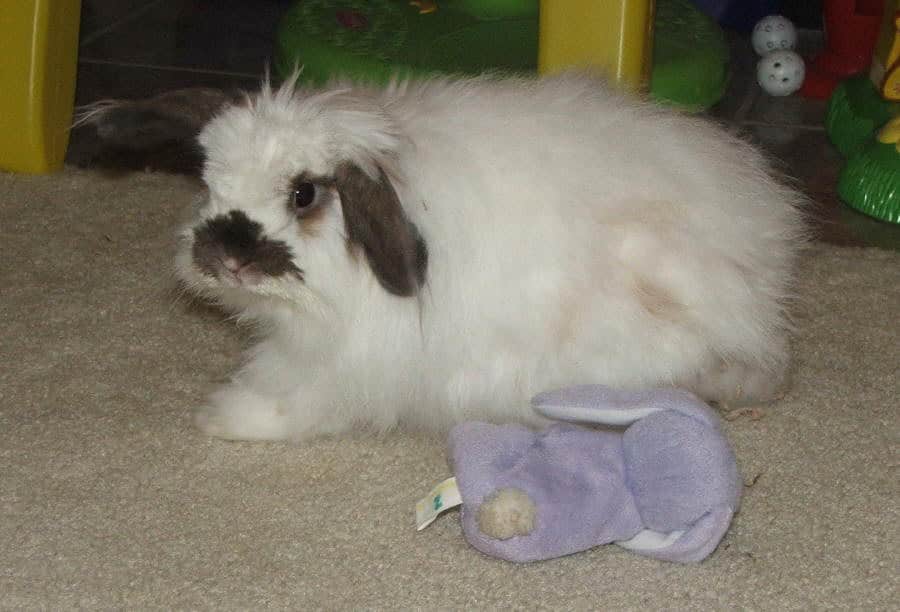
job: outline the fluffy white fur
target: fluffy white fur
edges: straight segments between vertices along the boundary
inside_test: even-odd
[[[268,89],[215,117],[200,136],[208,158],[203,174],[210,192],[197,221],[238,209],[263,225],[268,236],[289,244],[306,281],[283,277],[246,287],[202,275],[191,260],[192,224],[184,229],[178,272],[189,287],[259,326],[262,338],[229,384],[214,394],[196,420],[210,435],[244,439],[301,438],[367,424],[383,430],[401,422],[434,429],[467,419],[534,421],[528,400],[535,392],[577,383],[601,383],[617,387],[686,386],[715,401],[768,399],[782,386],[788,366],[788,320],[785,309],[802,232],[799,195],[773,179],[760,153],[706,121],[637,102],[584,75],[570,74],[541,80],[472,79],[398,83],[381,91],[342,85],[323,91],[304,91],[289,84],[276,91]],[[365,259],[348,250],[341,205],[329,205],[315,232],[301,232],[285,205],[288,181],[302,171],[324,177],[348,159],[376,177],[379,167],[390,177],[406,213],[428,243],[427,285],[413,298],[392,296],[379,285]]]

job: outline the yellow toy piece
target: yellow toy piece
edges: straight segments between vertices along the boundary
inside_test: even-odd
[[[0,37],[3,41],[3,52],[0,56],[0,152],[0,169],[28,173],[46,173],[60,169],[63,165],[73,110],[80,13],[80,0],[7,0],[0,11]]]
[[[429,14],[434,12],[438,10],[437,4],[435,0],[411,0],[409,4],[418,8],[419,10],[419,14]]]
[[[894,143],[899,153],[900,151],[900,116],[891,120],[878,131],[877,138],[878,141],[884,144]]]
[[[900,0],[887,0],[883,21],[876,44],[870,75],[871,80],[884,98],[890,101],[900,101]]]
[[[654,0],[542,0],[540,7],[540,32],[538,68],[541,73],[550,73],[573,67],[598,67],[606,71],[611,80],[633,90],[645,89],[650,78],[653,32]]]

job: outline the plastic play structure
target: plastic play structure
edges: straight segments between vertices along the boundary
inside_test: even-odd
[[[806,79],[800,91],[803,96],[814,98],[827,99],[841,80],[864,71],[870,65],[883,14],[884,4],[883,0],[824,0],[823,17],[826,40],[825,50],[808,63]]]
[[[305,69],[301,78],[320,83],[336,74],[381,83],[393,75],[423,75],[437,73],[473,74],[487,71],[548,73],[574,66],[599,66],[614,81],[629,89],[648,88],[655,99],[695,110],[706,108],[720,99],[727,83],[728,49],[720,27],[688,0],[453,0],[298,0],[282,21],[277,37],[276,70],[285,76],[301,63]]]
[[[847,204],[864,213],[885,221],[900,223],[900,0],[887,0],[869,72],[843,81],[835,90],[829,101],[826,126],[830,139],[848,161],[839,178],[838,193]]]
[[[80,0],[15,0],[4,3],[0,16],[0,39],[4,40],[4,52],[0,58],[0,87],[3,91],[0,103],[0,169],[29,173],[45,173],[62,168],[73,110],[80,10]]]
[[[750,32],[758,21],[769,15],[782,14],[782,0],[694,0],[694,4],[704,12],[725,27],[741,32]]]
[[[395,73],[424,74],[439,72],[471,73],[492,70],[511,72],[550,72],[572,66],[600,66],[612,80],[628,88],[648,88],[654,99],[698,111],[719,101],[727,82],[728,49],[720,27],[690,0],[377,0],[299,0],[285,17],[279,30],[276,69],[284,75],[303,63],[305,78],[316,82],[338,73],[378,82]],[[48,173],[62,168],[72,120],[81,0],[10,0],[0,12],[0,37],[6,42],[0,64],[0,85],[5,90],[0,100],[0,170],[30,173]],[[710,0],[704,4],[727,6],[740,4],[726,0]]]

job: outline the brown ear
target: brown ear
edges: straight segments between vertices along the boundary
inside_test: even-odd
[[[107,100],[83,107],[74,127],[93,125],[96,137],[84,139],[84,144],[71,152],[77,164],[113,171],[142,171],[148,169],[195,175],[200,173],[205,157],[196,136],[210,119],[228,105],[239,103],[246,97],[243,93],[204,88],[190,88],[163,93],[153,98],[136,100]]]
[[[356,246],[362,248],[372,270],[382,286],[391,293],[400,296],[413,296],[424,282],[428,256],[426,244],[415,226],[406,218],[396,192],[388,179],[380,169],[377,181],[373,179],[354,164],[347,163],[339,166],[335,174],[335,183],[340,195],[348,241],[351,247]]]

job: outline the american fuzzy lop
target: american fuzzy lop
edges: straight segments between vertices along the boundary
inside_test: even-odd
[[[800,195],[775,178],[763,154],[711,122],[635,100],[584,74],[532,79],[490,77],[396,82],[381,90],[342,83],[312,91],[289,82],[225,107],[200,133],[208,195],[182,233],[177,270],[186,287],[256,326],[260,339],[229,383],[215,392],[197,415],[198,426],[212,435],[235,439],[299,439],[364,425],[383,431],[399,424],[441,429],[466,419],[537,422],[528,401],[537,392],[574,384],[597,383],[622,388],[682,386],[716,402],[770,400],[784,388],[789,370],[789,307],[795,262],[804,237]],[[254,227],[256,239],[280,244],[299,274],[229,274],[228,244],[219,249],[221,273],[197,265],[198,228],[237,211]],[[394,203],[395,223],[385,225],[366,198],[345,193],[340,178],[346,170]],[[297,180],[313,180],[318,200],[313,214],[303,216],[290,206]],[[417,257],[402,246],[414,243],[421,249]]]

